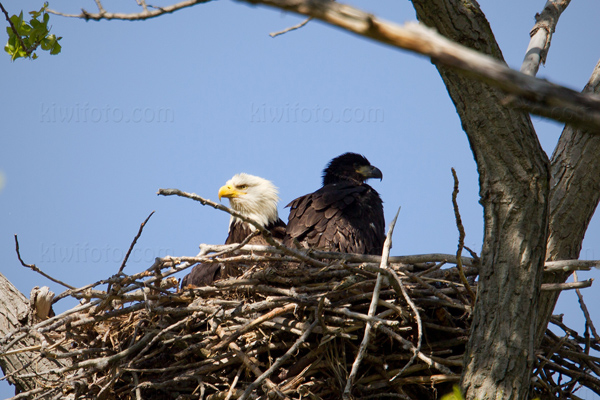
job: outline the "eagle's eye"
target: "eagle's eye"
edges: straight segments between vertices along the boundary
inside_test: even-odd
[[[248,185],[244,184],[240,185],[237,187],[241,190],[244,190],[248,188]]]

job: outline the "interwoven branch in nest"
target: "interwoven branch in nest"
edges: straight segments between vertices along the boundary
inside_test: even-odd
[[[55,372],[40,371],[37,375],[40,387],[19,397],[32,396],[124,399],[201,398],[295,398],[315,396],[324,399],[341,398],[367,324],[372,323],[376,333],[370,337],[352,389],[352,395],[357,398],[390,394],[403,398],[431,399],[459,380],[465,343],[468,339],[471,308],[469,294],[460,279],[457,267],[433,254],[428,262],[425,256],[390,257],[387,269],[383,268],[370,257],[312,252],[308,255],[327,267],[316,268],[271,247],[246,246],[235,249],[222,246],[204,246],[204,255],[195,257],[166,257],[158,260],[148,270],[132,275],[119,274],[103,281],[112,283],[113,291],[108,294],[94,286],[67,291],[71,297],[81,298],[84,304],[7,336],[0,342],[2,352],[8,352],[26,335],[41,335],[49,345],[24,350],[46,357],[71,358],[72,365]],[[577,387],[564,387],[565,378],[600,393],[600,360],[588,352],[600,350],[599,338],[579,335],[556,319],[552,322],[566,334],[561,338],[549,330],[538,354],[538,363],[532,385],[534,393],[564,393]],[[170,275],[204,262],[235,263],[247,271],[240,278],[218,281],[212,286],[176,292],[176,280]],[[374,315],[368,313],[378,272],[383,278]],[[476,289],[477,266],[463,260],[466,279]],[[417,315],[421,322],[422,338],[420,347]],[[98,307],[108,301],[111,308]]]
[[[141,399],[308,398],[339,399],[346,388],[346,398],[393,397],[408,399],[433,399],[460,379],[464,349],[469,337],[472,306],[468,285],[476,291],[477,257],[436,254],[393,257],[293,250],[274,242],[267,231],[257,229],[275,246],[237,245],[202,245],[197,257],[161,257],[145,271],[126,276],[123,272],[81,288],[68,287],[54,302],[70,296],[83,302],[75,308],[14,331],[0,339],[0,357],[16,351],[33,353],[31,358],[70,359],[68,365],[54,371],[41,370],[28,376],[17,370],[10,378],[35,378],[40,386],[15,398]],[[560,338],[549,329],[538,355],[531,387],[533,394],[569,397],[582,385],[600,394],[600,359],[589,352],[600,351],[600,342],[581,297],[580,301],[588,323],[583,337],[554,317],[552,323],[566,334]],[[210,263],[234,264],[245,273],[238,278],[216,281],[213,286],[177,291],[178,282],[172,275],[197,265]],[[546,272],[591,269],[599,261],[572,261],[547,262]],[[235,215],[234,211],[193,194],[168,189],[160,194],[188,197]],[[541,290],[563,290],[589,286],[591,281],[545,286]],[[23,348],[19,343],[30,335],[38,338],[42,345]],[[361,335],[369,325],[374,328],[373,334]],[[25,264],[18,253],[23,266],[42,272],[33,265]],[[103,285],[111,286],[109,291],[98,289]],[[349,379],[353,362],[356,370]]]

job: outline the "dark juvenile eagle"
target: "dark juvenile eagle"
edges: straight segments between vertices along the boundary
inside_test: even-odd
[[[221,187],[218,192],[219,200],[224,197],[229,199],[231,208],[243,215],[252,219],[271,232],[272,236],[277,240],[282,241],[285,234],[285,223],[278,217],[277,204],[279,200],[277,188],[268,180],[244,173],[240,173],[234,176]],[[200,264],[195,266],[190,273],[184,277],[181,283],[181,288],[191,285],[196,286],[205,286],[222,277],[235,275],[235,271],[223,271],[223,264]],[[224,244],[240,243],[256,230],[254,226],[233,216],[230,219],[228,236]],[[261,234],[250,239],[249,244],[268,244]]]
[[[297,241],[304,247],[332,251],[365,254],[381,254],[385,237],[385,225],[382,201],[378,193],[364,181],[373,178],[383,179],[381,171],[370,164],[364,156],[354,153],[345,153],[331,160],[323,172],[323,188],[294,200],[288,206],[290,211],[284,244],[291,247]]]

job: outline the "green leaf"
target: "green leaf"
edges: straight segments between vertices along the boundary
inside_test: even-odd
[[[31,18],[28,22],[23,20],[23,11],[18,15],[11,16],[10,19],[15,28],[7,27],[8,41],[4,49],[11,57],[13,61],[19,57],[35,59],[38,57],[34,50],[41,47],[42,50],[49,51],[52,56],[60,53],[62,49],[58,42],[62,37],[57,38],[54,34],[50,34],[50,29],[48,26],[50,20],[50,16],[47,12],[48,2],[44,2],[44,6],[37,11],[29,11]]]
[[[51,55],[56,55],[60,53],[62,49],[61,45],[57,42],[56,42],[53,47],[51,51],[50,52]]]

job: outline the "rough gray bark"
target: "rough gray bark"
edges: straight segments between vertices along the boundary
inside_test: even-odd
[[[487,85],[464,78],[442,67],[438,67],[467,134],[479,170],[481,202],[484,208],[485,231],[477,299],[473,317],[471,336],[465,356],[462,383],[467,399],[523,399],[527,395],[531,370],[533,365],[536,308],[541,280],[547,232],[549,191],[549,169],[548,160],[540,145],[528,115],[501,105],[502,94]],[[502,55],[487,21],[475,2],[450,0],[412,0],[419,20],[455,41],[502,60]]]
[[[16,353],[20,349],[41,344],[41,340],[32,340],[31,336],[17,341],[19,333],[11,336],[3,336],[9,332],[14,332],[33,318],[30,301],[7,280],[4,275],[0,274],[0,331],[2,335],[0,343],[0,353],[11,352],[13,353],[0,358],[0,366],[11,384],[15,385],[17,392],[32,390],[39,386],[45,378],[57,379],[50,374],[42,378],[35,377],[35,372],[47,371],[66,365],[67,360],[58,361],[47,358],[31,359],[31,352]],[[31,374],[30,378],[22,378],[18,376]]]
[[[567,125],[562,133],[551,160],[551,179],[549,233],[547,249],[547,260],[553,261],[579,258],[583,239],[589,223],[600,199],[600,136],[583,131]],[[538,325],[536,335],[537,343],[541,342],[549,320],[560,292],[553,293],[547,292],[542,294],[540,300]],[[596,66],[588,83],[583,92],[600,93],[600,61]],[[571,273],[545,274],[544,283],[557,283],[564,282]]]

